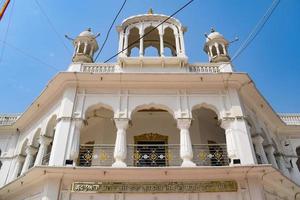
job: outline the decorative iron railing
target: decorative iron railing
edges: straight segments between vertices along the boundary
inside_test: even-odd
[[[180,145],[176,144],[170,144],[166,145],[160,144],[149,144],[145,145],[136,144],[132,145],[127,145],[127,155],[126,162],[127,166],[144,167],[159,167],[176,166],[180,166],[182,161],[180,157]],[[193,144],[193,152],[194,156],[193,161],[198,166],[225,166],[229,164],[229,160],[227,154],[226,144]],[[114,160],[113,154],[114,150],[114,145],[101,145],[96,144],[92,145],[81,145],[79,155],[78,161],[77,165],[86,167],[95,166],[110,166],[113,164]]]
[[[0,114],[0,126],[9,126],[15,123],[20,115],[21,114]]]

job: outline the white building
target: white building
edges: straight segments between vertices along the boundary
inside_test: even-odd
[[[67,71],[58,73],[49,83],[40,95],[24,113],[0,116],[0,147],[1,151],[0,190],[0,197],[5,200],[36,199],[45,199],[75,200],[79,199],[122,200],[140,199],[149,200],[177,199],[196,200],[209,199],[216,200],[231,199],[247,200],[300,199],[300,159],[300,114],[279,114],[275,112],[257,89],[248,74],[233,71],[228,52],[228,41],[219,33],[213,30],[206,38],[204,49],[210,59],[208,63],[189,63],[185,50],[184,37],[185,28],[177,19],[171,18],[153,30],[158,24],[169,17],[164,15],[149,13],[128,18],[118,27],[119,37],[119,53],[117,63],[93,63],[93,56],[99,47],[91,30],[83,31],[73,42],[75,49],[72,63]],[[158,50],[158,56],[147,56],[147,50],[150,46]]]

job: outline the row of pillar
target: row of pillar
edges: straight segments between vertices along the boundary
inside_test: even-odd
[[[126,33],[125,34],[122,30],[120,33],[119,44],[119,50],[120,52],[123,51],[122,54],[124,56],[128,56],[128,44],[128,40],[130,33],[130,31],[126,31]],[[183,35],[180,30],[180,33],[174,33],[176,50],[176,55],[185,55],[185,49],[183,41]],[[139,56],[144,56],[144,40],[143,35],[144,37],[144,32],[140,32],[138,36],[142,39],[139,40]],[[159,33],[159,48],[160,56],[164,56],[164,46],[163,33]]]
[[[276,160],[275,154],[276,150],[273,145],[271,145],[263,146],[264,139],[263,138],[261,135],[254,135],[256,136],[252,137],[252,141],[256,151],[256,153],[260,156],[262,163],[268,164],[266,163],[271,163],[274,168],[277,168],[281,170],[285,176],[290,177],[290,175],[289,171],[285,165],[285,163],[284,159],[282,155],[279,155]]]
[[[33,165],[42,165],[43,158],[47,153],[48,146],[49,146],[52,141],[52,138],[42,135],[39,139],[39,147],[37,148],[33,146],[27,146],[27,148],[25,150],[26,156],[25,156],[21,154],[17,155],[14,169],[12,174],[12,178],[15,179],[20,173],[21,175],[23,174]]]

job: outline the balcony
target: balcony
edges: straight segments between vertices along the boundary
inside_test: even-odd
[[[127,166],[138,167],[163,167],[180,166],[182,162],[180,155],[180,144],[160,144],[148,142],[148,144],[135,144],[127,145],[127,157],[125,161]],[[85,144],[80,146],[80,151],[77,165],[84,167],[103,166],[111,166],[114,162],[114,145],[94,144]],[[229,160],[227,154],[226,144],[194,144],[192,146],[194,155],[193,162],[198,166],[225,166],[229,165]]]

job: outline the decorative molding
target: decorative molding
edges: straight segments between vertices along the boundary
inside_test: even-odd
[[[232,180],[226,181],[209,181],[187,182],[141,182],[143,183],[137,182],[74,182],[71,187],[71,192],[84,193],[193,193],[216,192],[237,192],[238,188],[237,182]]]

